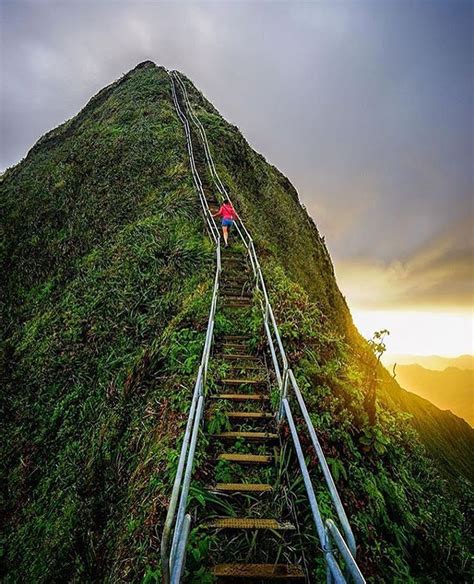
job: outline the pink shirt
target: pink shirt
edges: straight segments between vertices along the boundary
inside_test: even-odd
[[[229,219],[233,220],[237,219],[237,215],[232,205],[230,204],[223,204],[220,208],[218,212],[218,215],[222,217],[224,219]]]

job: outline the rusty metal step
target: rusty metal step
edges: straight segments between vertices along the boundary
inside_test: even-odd
[[[257,465],[264,464],[270,464],[273,460],[273,456],[271,455],[240,454],[227,453],[223,453],[217,456],[218,460],[222,460],[234,463],[243,464]]]
[[[269,401],[270,397],[262,394],[252,394],[236,393],[232,394],[220,393],[211,395],[211,399],[221,399],[237,401]]]
[[[270,484],[252,483],[218,483],[210,490],[228,493],[237,493],[243,492],[257,493],[270,492],[274,489]]]
[[[218,518],[204,524],[204,527],[216,529],[249,529],[253,530],[258,529],[267,529],[277,531],[295,530],[295,526],[289,522],[281,522],[275,519],[257,518],[238,518],[226,517],[224,518]]]
[[[278,439],[278,434],[266,432],[235,431],[227,431],[210,435],[212,437],[221,440],[237,440],[241,438],[250,441],[273,441]]]
[[[276,580],[282,580],[305,581],[305,574],[301,567],[293,564],[255,564],[235,563],[233,564],[219,564],[212,567],[211,572],[217,578],[233,578],[245,580],[251,582],[259,579]]]

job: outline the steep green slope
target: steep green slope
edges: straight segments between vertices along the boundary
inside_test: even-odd
[[[2,346],[1,442],[4,579],[8,582],[105,581],[159,581],[159,538],[176,464],[176,456],[198,364],[210,297],[212,254],[190,178],[184,134],[172,104],[168,73],[147,61],[101,92],[75,117],[41,139],[20,164],[6,172],[1,182],[2,268],[4,273]],[[450,451],[440,453],[447,443],[444,422],[433,424],[434,411],[398,398],[399,386],[383,378],[378,427],[368,428],[362,402],[368,374],[359,357],[366,350],[335,281],[332,265],[323,241],[288,180],[250,148],[236,128],[226,123],[194,87],[186,82],[206,128],[219,171],[255,238],[286,344],[357,535],[363,572],[374,582],[466,581],[466,524],[459,504],[440,477],[403,410],[416,414],[422,440],[448,462],[452,472],[470,473],[461,459],[473,436],[456,443],[462,428],[451,427]],[[307,535],[308,553],[314,554],[314,536]],[[201,497],[192,495],[192,505],[206,506]]]
[[[203,339],[212,269],[212,250],[204,235],[199,205],[190,181],[182,128],[173,108],[167,72],[145,63],[96,96],[79,115],[44,137],[18,166],[6,172],[0,187],[4,236],[2,243],[2,274],[8,274],[3,295],[2,359],[4,378],[1,399],[2,518],[7,526],[5,540],[6,582],[96,581],[141,578],[148,564],[158,562],[155,524],[162,515],[173,470],[172,455],[183,425]]]
[[[292,280],[301,285],[329,321],[333,330],[344,337],[355,354],[360,355],[364,352],[366,343],[355,328],[347,305],[337,286],[330,256],[313,220],[299,203],[296,191],[286,177],[251,148],[236,127],[228,124],[188,79],[187,86],[201,121],[205,126],[218,171],[246,221],[263,258],[273,256]],[[386,393],[386,402],[395,404],[395,409],[414,415],[417,420],[425,411],[427,419],[433,419],[432,404],[424,408],[425,401],[412,394],[405,395],[403,400],[399,399],[400,391],[398,384],[381,382],[382,397]],[[474,448],[474,433],[459,423],[456,417],[435,408],[440,423],[434,422],[435,432],[441,439],[440,445],[452,442],[451,435],[453,426],[462,436],[462,441]],[[451,447],[448,452],[436,452],[437,448],[431,448],[434,456],[442,461],[442,469],[446,468],[444,461],[447,457],[452,468],[461,473],[466,473],[465,448],[461,444],[459,450]],[[420,423],[416,425],[424,444],[433,446],[430,423]],[[379,376],[382,380],[386,379],[386,370],[380,367]],[[467,473],[472,480],[472,466]]]
[[[387,582],[395,579],[462,578],[463,568],[457,575],[450,556],[443,551],[439,543],[455,547],[462,563],[466,557],[461,545],[462,531],[469,528],[462,518],[458,504],[450,499],[449,489],[438,476],[432,461],[452,480],[458,480],[458,492],[472,496],[472,466],[466,452],[474,447],[474,433],[448,412],[442,412],[427,402],[425,409],[419,397],[404,391],[405,400],[397,399],[401,390],[395,382],[387,383],[385,369],[379,366],[379,423],[374,429],[368,428],[363,399],[375,360],[368,354],[367,345],[355,328],[345,301],[338,289],[329,255],[314,223],[299,203],[294,189],[284,176],[251,149],[236,127],[226,123],[190,81],[186,81],[192,104],[206,129],[217,169],[254,236],[273,298],[287,347],[293,347],[292,362],[298,373],[315,421],[324,440],[345,501],[350,501],[349,511],[363,541],[370,542],[370,550],[362,560],[366,574],[376,574],[379,582],[382,578],[380,570],[385,566]],[[431,461],[420,443],[420,437],[432,456]],[[438,563],[433,566],[432,557],[437,557]]]

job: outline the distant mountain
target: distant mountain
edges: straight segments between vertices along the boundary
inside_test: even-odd
[[[396,379],[402,387],[430,401],[441,409],[449,409],[455,414],[463,418],[474,427],[474,370],[449,367],[442,371],[436,371],[425,368],[417,364],[396,366]]]
[[[449,367],[455,367],[461,369],[474,369],[474,355],[463,355],[456,357],[444,357],[435,355],[425,356],[422,355],[398,354],[393,355],[389,354],[384,357],[383,361],[386,367],[391,369],[394,363],[401,365],[406,365],[417,364],[427,369],[443,371],[445,369]]]
[[[423,439],[424,444],[437,463],[444,476],[452,484],[453,491],[462,497],[467,493],[465,483],[460,479],[463,474],[472,484],[474,481],[474,467],[472,454],[474,441],[474,429],[463,419],[455,415],[450,411],[442,410],[431,402],[415,393],[400,388],[399,376],[394,380],[387,370],[381,368],[380,376],[381,384],[379,395],[381,400],[395,409],[409,414],[411,423]]]

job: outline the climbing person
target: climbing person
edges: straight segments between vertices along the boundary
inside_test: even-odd
[[[229,200],[224,200],[224,201],[219,209],[216,213],[211,216],[216,217],[221,216],[221,223],[223,235],[224,237],[225,247],[228,247],[228,242],[229,230],[232,226],[235,220],[239,219],[238,215],[235,210],[232,204]]]

